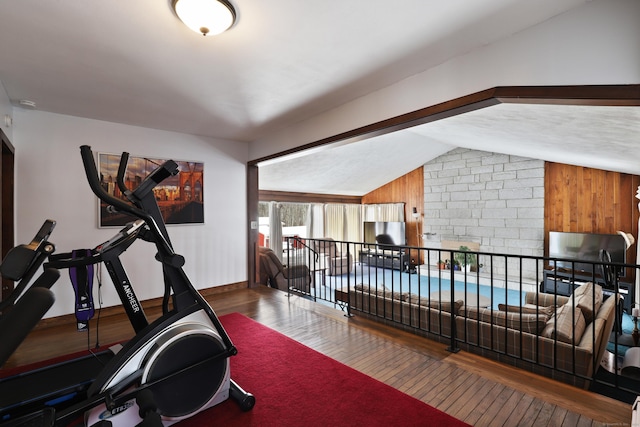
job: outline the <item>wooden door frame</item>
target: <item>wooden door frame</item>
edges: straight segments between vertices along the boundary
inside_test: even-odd
[[[15,149],[6,134],[0,128],[0,142],[2,147],[0,153],[0,174],[2,182],[0,189],[0,252],[3,260],[7,253],[14,245],[14,179]],[[2,279],[2,290],[1,295],[3,300],[13,291],[14,285],[13,281]]]

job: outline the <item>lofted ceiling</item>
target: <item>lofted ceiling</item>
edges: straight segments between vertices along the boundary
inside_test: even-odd
[[[353,0],[338,2],[319,0],[232,0],[239,16],[235,26],[217,37],[203,37],[187,29],[171,10],[171,0],[106,0],[86,1],[4,0],[0,5],[0,82],[13,104],[20,108],[21,99],[34,102],[37,110],[242,142],[251,142],[523,30],[588,2],[584,0],[487,0],[472,2],[465,0],[401,0],[392,3],[380,0]],[[457,146],[560,161],[570,154],[594,167],[638,173],[628,159],[640,157],[638,138],[638,113],[633,108],[611,114],[607,108],[587,111],[500,105],[390,134],[260,166],[261,189],[361,195]],[[604,141],[616,141],[616,150],[602,149]],[[551,120],[556,126],[540,128],[541,120]]]
[[[260,188],[266,190],[331,194],[340,189],[339,194],[358,196],[363,195],[421,166],[440,155],[458,147],[633,174],[640,174],[640,106],[597,106],[503,103],[349,144],[322,148],[268,162],[260,167]]]

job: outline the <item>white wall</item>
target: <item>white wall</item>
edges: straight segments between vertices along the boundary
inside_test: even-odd
[[[92,248],[111,237],[118,229],[97,227],[97,200],[89,188],[82,165],[79,147],[84,144],[90,145],[95,152],[119,153],[126,150],[133,156],[144,156],[204,162],[205,225],[168,226],[175,251],[186,258],[185,270],[196,288],[206,288],[247,280],[246,241],[246,176],[247,144],[137,127],[16,108],[14,112],[13,143],[16,149],[16,243],[28,243],[45,219],[50,218],[58,222],[50,240],[56,245],[58,253],[83,248]],[[154,259],[155,251],[151,244],[141,241],[135,243],[123,256],[123,262],[140,300],[162,296],[163,290],[161,267]],[[74,297],[67,271],[63,271],[61,278],[54,287],[57,301],[46,317],[72,313]],[[103,290],[105,306],[118,305],[119,301],[105,270]]]
[[[251,143],[249,157],[253,160],[360,127],[496,86],[527,85],[640,84],[640,50],[637,45],[640,38],[640,0],[600,0],[592,1],[538,25],[433,68],[293,126]]]

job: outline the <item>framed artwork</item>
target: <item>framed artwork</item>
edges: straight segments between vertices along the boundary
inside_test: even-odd
[[[166,225],[177,224],[204,224],[203,176],[204,164],[199,162],[179,161],[175,160],[179,167],[179,174],[166,179],[158,185],[153,190]],[[104,153],[98,153],[99,174],[101,185],[111,195],[126,200],[116,182],[120,155]],[[166,160],[151,158],[130,156],[124,180],[126,187],[130,190],[137,188],[147,175]],[[109,212],[107,204],[101,201],[98,211],[98,227],[121,227],[135,218],[127,214],[118,212]]]

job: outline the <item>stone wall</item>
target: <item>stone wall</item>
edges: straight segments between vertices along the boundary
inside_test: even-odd
[[[477,242],[480,246],[480,252],[486,252],[515,255],[542,256],[544,245],[544,161],[494,153],[457,148],[435,159],[424,165],[424,223],[423,230],[425,234],[424,247],[438,247],[441,241]],[[535,263],[526,261],[522,272],[525,277],[535,277]],[[520,268],[517,262],[507,270],[509,275],[518,275]],[[497,266],[494,259],[494,273],[503,274],[505,270],[504,263]],[[481,257],[479,262],[484,264],[483,271],[488,269],[487,257]]]

